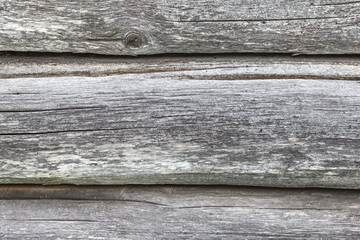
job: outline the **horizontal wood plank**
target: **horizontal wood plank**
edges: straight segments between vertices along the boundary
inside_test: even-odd
[[[36,238],[57,239],[179,239],[270,239],[358,239],[360,235],[359,218],[360,204],[360,196],[359,191],[343,190],[246,188],[222,186],[218,187],[160,186],[82,187],[61,186],[57,187],[21,186],[0,186],[0,238],[5,239],[32,239]]]
[[[281,78],[288,79],[322,79],[345,80],[360,80],[360,58],[356,56],[307,56],[303,55],[294,57],[282,54],[227,54],[205,55],[168,55],[135,57],[121,56],[110,56],[70,54],[22,53],[11,53],[7,52],[0,55],[0,78],[39,77],[66,76],[92,76],[96,77],[101,76],[116,75],[130,73],[147,73],[177,71],[210,70],[216,70],[220,72],[215,76],[208,75],[208,78],[213,79],[271,79]]]
[[[0,92],[0,183],[73,184],[220,184],[289,187],[360,188],[359,158],[360,154],[360,86],[358,81],[310,80],[298,79],[269,79],[239,80],[244,72],[242,67],[217,67],[213,69],[139,73],[94,78],[90,77],[26,78],[1,79]]]
[[[99,1],[95,0],[84,1],[72,0],[57,1],[31,0],[9,0],[0,2],[0,51],[70,52],[121,55],[141,55],[167,53],[240,53],[249,52],[323,54],[351,54],[360,53],[360,39],[359,12],[360,2],[344,0],[248,0],[244,1],[232,0],[225,1],[213,0],[185,1],[169,0],[138,0],[134,1],[114,0]]]

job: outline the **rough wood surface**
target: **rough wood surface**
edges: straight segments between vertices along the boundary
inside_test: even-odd
[[[226,1],[212,0],[182,0],[138,0],[134,1],[114,0],[101,1],[95,0],[81,1],[75,0],[51,1],[37,0],[1,0],[0,5],[0,51],[25,51],[90,53],[124,55],[154,54],[163,53],[205,53],[250,52],[330,54],[360,53],[360,27],[359,23],[360,13],[360,2],[345,0],[230,0]],[[133,38],[129,45],[128,33],[137,33],[143,44]],[[130,48],[137,45],[141,47]]]
[[[72,187],[66,186],[56,187],[0,186],[0,239],[149,239],[359,239],[360,235],[360,195],[359,191],[342,190],[249,188],[229,187],[205,187],[157,186],[91,187]]]
[[[337,55],[329,56],[299,56],[293,57],[282,54],[278,55],[270,54],[232,54],[210,55],[167,55],[134,57],[120,56],[108,56],[73,54],[24,53],[13,53],[5,52],[0,55],[0,78],[33,77],[68,76],[100,76],[115,75],[127,73],[144,73],[174,71],[209,70],[222,70],[223,79],[272,79],[276,78],[297,79],[323,79],[346,80],[360,80],[360,58],[357,56],[341,56]],[[236,75],[233,74],[235,69]]]
[[[93,78],[89,77],[30,78],[1,79],[0,92],[0,183],[83,184],[225,184],[288,187],[303,187],[360,188],[360,85],[358,81],[311,80],[294,79],[240,80],[243,68],[218,67],[213,69],[186,71],[142,73]]]

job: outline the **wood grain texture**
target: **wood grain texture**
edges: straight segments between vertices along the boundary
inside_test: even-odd
[[[359,219],[360,207],[360,196],[359,191],[344,190],[245,188],[223,186],[219,187],[156,186],[90,187],[72,187],[66,186],[56,187],[0,186],[0,238],[5,239],[65,239],[69,238],[74,239],[358,239],[360,235]]]
[[[1,79],[0,92],[0,183],[75,184],[219,184],[290,187],[360,188],[359,158],[360,154],[360,85],[358,81],[308,80],[294,79],[238,80],[244,70],[236,68],[219,68],[214,69],[132,74],[93,78],[87,77],[25,78]],[[208,79],[234,79],[220,81]]]
[[[99,76],[116,75],[130,73],[145,73],[175,71],[210,70],[222,70],[222,79],[272,79],[276,78],[295,79],[323,79],[346,80],[360,80],[360,58],[357,56],[341,56],[337,55],[327,56],[307,56],[303,55],[294,57],[282,54],[240,54],[192,55],[167,55],[134,57],[124,56],[116,56],[69,54],[29,53],[13,53],[5,52],[0,55],[0,78],[37,77],[66,76]]]
[[[134,1],[114,0],[99,1],[95,0],[82,1],[74,0],[55,1],[33,0],[1,0],[0,5],[0,51],[25,51],[89,53],[123,55],[131,55],[169,53],[205,53],[250,52],[324,54],[351,54],[360,53],[360,28],[359,24],[360,14],[360,2],[345,0],[295,0],[291,1],[281,0],[229,0],[225,1],[213,0],[185,1],[169,0],[138,0]],[[143,40],[143,45],[139,48],[131,49],[124,44],[125,35],[132,32],[138,33]]]

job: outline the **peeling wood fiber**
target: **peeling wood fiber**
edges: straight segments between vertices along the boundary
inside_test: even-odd
[[[134,1],[114,0],[101,1],[93,0],[86,1],[70,0],[59,1],[29,0],[1,0],[0,5],[0,51],[72,52],[77,53],[91,53],[117,55],[142,55],[166,53],[240,53],[248,52],[265,53],[342,54],[360,54],[360,2],[345,0],[242,0],[231,0],[225,1],[213,0],[185,1],[171,0],[138,0]],[[128,33],[135,33],[139,35],[142,42],[138,48],[133,48],[124,42]]]
[[[283,187],[318,187],[360,189],[360,85],[358,81],[311,80],[298,79],[236,80],[238,68],[230,69],[220,67],[215,69],[128,74],[94,78],[90,77],[26,78],[0,79],[0,183],[71,184],[220,184]],[[232,72],[233,80],[208,80],[213,79],[226,79]]]

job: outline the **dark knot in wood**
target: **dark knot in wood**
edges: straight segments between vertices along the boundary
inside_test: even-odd
[[[125,36],[124,41],[125,47],[130,48],[140,48],[143,44],[143,38],[137,33],[129,33]]]

